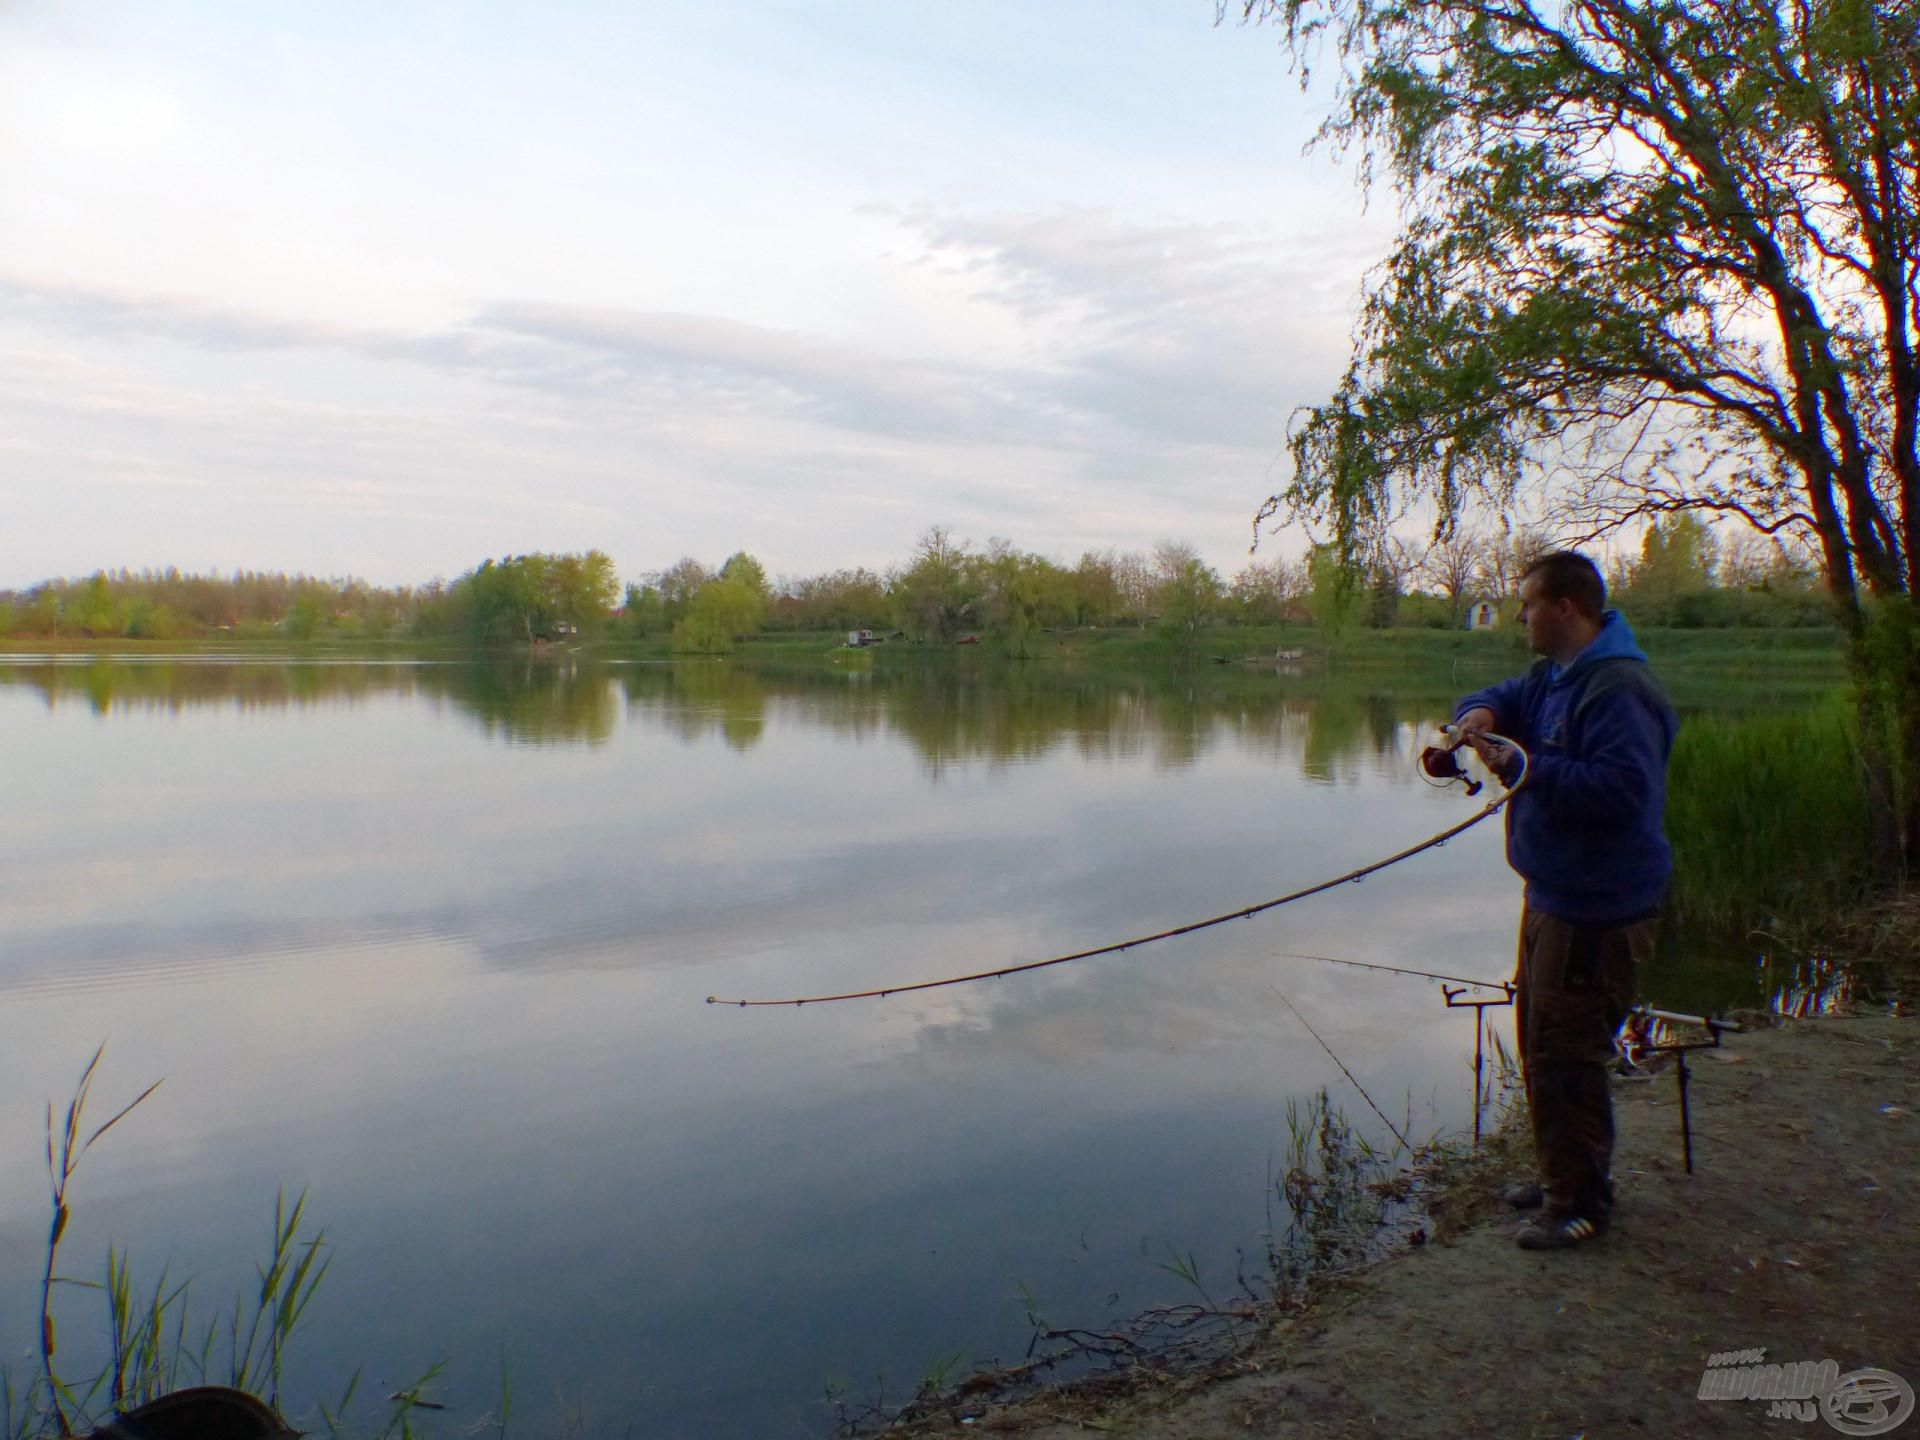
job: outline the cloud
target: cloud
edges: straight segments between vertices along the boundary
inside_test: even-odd
[[[329,324],[174,295],[155,295],[0,275],[0,312],[44,327],[104,337],[137,335],[215,350],[338,349],[508,383],[592,396],[640,391],[729,411],[756,409],[896,438],[963,436],[992,442],[1115,426],[1166,443],[1215,445],[1272,439],[1287,400],[1307,397],[1342,360],[1348,298],[1327,284],[1328,271],[1351,272],[1351,257],[1306,253],[1277,237],[1240,227],[1130,223],[1105,212],[1072,211],[1014,216],[902,215],[899,222],[920,247],[919,263],[961,286],[975,304],[1009,309],[1030,332],[1026,353],[1015,361],[972,355],[952,338],[917,355],[709,315],[504,299],[436,330],[412,333]]]
[[[1061,323],[1066,335],[1056,385],[1061,403],[1114,420],[1146,438],[1177,446],[1273,445],[1283,433],[1287,413],[1326,390],[1345,359],[1354,255],[1241,226],[1130,223],[1104,211],[1075,211],[1023,216],[920,218],[932,255],[969,279],[982,300],[1007,306],[1029,320]]]
[[[1222,564],[1266,490],[1291,409],[1326,392],[1344,363],[1354,257],[1339,245],[1237,226],[1135,222],[1102,210],[1018,214],[892,213],[890,253],[872,263],[900,312],[832,335],[813,327],[600,303],[499,297],[425,327],[264,311],[207,297],[141,292],[0,272],[0,311],[15,340],[0,362],[28,382],[1,404],[20,454],[70,457],[69,475],[88,486],[192,484],[232,507],[221,534],[294,524],[304,504],[389,519],[397,579],[448,566],[450,545],[535,543],[515,529],[531,511],[551,522],[540,543],[571,543],[592,518],[644,513],[655,546],[677,552],[768,541],[739,533],[742,514],[793,542],[771,558],[792,571],[885,559],[933,520],[1043,550],[1145,545],[1164,535],[1194,536]],[[316,556],[307,566],[367,571],[365,559]],[[288,547],[282,543],[232,561],[257,564]],[[423,535],[464,507],[458,529]],[[397,560],[410,543],[431,559]]]
[[[58,331],[109,337],[136,334],[217,350],[251,350],[299,347],[336,347],[356,343],[354,331],[231,307],[201,298],[78,284],[0,272],[0,314],[17,323],[34,324]]]
[[[521,303],[492,306],[475,318],[476,330],[544,344],[555,355],[590,356],[598,363],[568,367],[600,384],[623,381],[669,388],[678,394],[699,393],[720,407],[765,409],[773,414],[809,418],[857,432],[902,438],[1034,436],[1043,432],[1045,400],[1011,382],[1019,379],[964,360],[941,360],[837,343],[799,333],[708,316]]]

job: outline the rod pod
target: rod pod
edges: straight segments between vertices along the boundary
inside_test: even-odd
[[[1689,1051],[1720,1048],[1722,1034],[1726,1032],[1743,1033],[1743,1028],[1738,1022],[1663,1010],[1647,1006],[1636,1006],[1628,1013],[1677,1025],[1684,1025],[1705,1031],[1707,1038],[1688,1041],[1676,1041],[1648,1047],[1648,1053],[1670,1053],[1676,1057],[1676,1076],[1685,1172],[1690,1176],[1694,1173],[1690,1116],[1689,1090],[1690,1076],[1687,1057]]]

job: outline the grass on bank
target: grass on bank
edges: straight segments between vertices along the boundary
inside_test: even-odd
[[[1725,930],[1759,928],[1804,935],[1830,924],[1865,901],[1873,872],[1866,781],[1854,709],[1847,698],[1838,694],[1811,709],[1730,716],[1690,715],[1680,730],[1670,767],[1666,827],[1674,853],[1673,908],[1687,923]]]

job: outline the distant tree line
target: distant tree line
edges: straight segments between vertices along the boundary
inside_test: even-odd
[[[585,638],[664,637],[681,653],[723,653],[754,633],[871,630],[933,645],[980,637],[1013,655],[1028,655],[1042,632],[1081,627],[1151,629],[1179,648],[1211,627],[1300,623],[1331,634],[1355,627],[1460,628],[1472,603],[1485,599],[1510,620],[1525,566],[1550,540],[1524,527],[1496,535],[1462,528],[1422,546],[1391,535],[1358,563],[1342,563],[1331,546],[1314,547],[1298,560],[1254,557],[1229,579],[1205,563],[1191,545],[1167,540],[1150,552],[1087,551],[1069,566],[995,538],[978,547],[937,525],[923,533],[907,561],[883,572],[860,568],[774,579],[744,550],[712,568],[690,557],[624,584],[606,553],[531,553],[486,560],[457,578],[413,587],[376,587],[361,581],[242,571],[227,576],[121,570],[0,593],[0,636],[51,638],[423,638],[487,646],[542,645]],[[1726,542],[1695,516],[1681,512],[1648,525],[1638,554],[1615,557],[1609,577],[1615,600],[1642,626],[1686,628],[1831,625],[1831,609],[1807,561],[1753,533]]]
[[[170,569],[101,571],[83,579],[51,580],[19,592],[0,591],[0,635],[37,637],[165,639],[223,634],[306,638],[324,632],[346,637],[377,636],[410,630],[434,588],[376,587],[355,579],[334,579],[241,570],[228,575],[194,574]]]

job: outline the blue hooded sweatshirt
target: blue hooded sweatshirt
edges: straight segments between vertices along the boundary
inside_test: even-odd
[[[1671,853],[1662,829],[1667,763],[1678,724],[1623,616],[1608,609],[1597,637],[1566,667],[1542,658],[1527,673],[1468,696],[1456,708],[1456,718],[1482,705],[1495,713],[1494,732],[1519,742],[1531,756],[1527,782],[1506,810],[1508,862],[1526,880],[1526,905],[1578,924],[1609,925],[1650,917],[1659,907],[1671,869]]]

